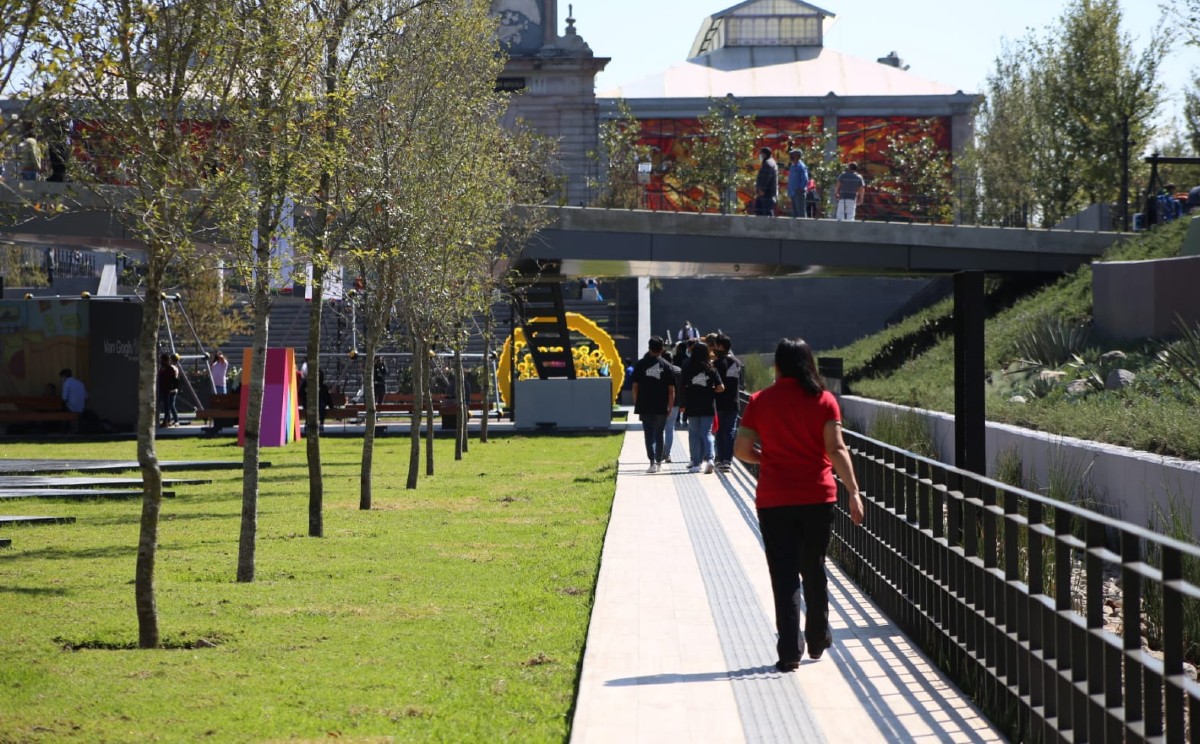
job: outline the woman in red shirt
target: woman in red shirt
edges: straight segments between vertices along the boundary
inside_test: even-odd
[[[832,642],[828,619],[827,577],[824,568],[837,492],[834,471],[851,494],[849,505],[853,523],[862,524],[863,507],[849,454],[842,437],[839,406],[820,376],[810,347],[802,339],[783,339],[775,351],[776,382],[752,396],[744,412],[735,443],[735,457],[761,467],[756,489],[756,504],[774,598],[778,639],[776,669],[787,672],[797,668],[807,642],[810,658],[817,659]],[[801,590],[807,610],[803,641],[800,637],[799,624]]]

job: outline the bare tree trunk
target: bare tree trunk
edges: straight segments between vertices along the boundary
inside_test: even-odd
[[[455,430],[456,437],[455,450],[455,461],[462,460],[467,447],[467,417],[469,413],[469,409],[464,376],[464,368],[461,350],[457,347],[454,352],[455,397],[458,408]]]
[[[434,476],[434,408],[432,394],[432,357],[427,353],[424,358],[424,363],[426,367],[425,407],[426,411],[426,476]]]
[[[491,388],[491,369],[493,349],[494,323],[493,307],[489,305],[485,314],[484,343],[484,369],[482,377],[482,417],[480,431],[480,443],[488,443],[488,426],[492,393]]]
[[[319,383],[321,330],[323,298],[324,267],[314,260],[312,274],[312,302],[309,322],[306,357],[305,363],[314,362],[308,366],[316,384],[306,385],[305,402],[305,423],[304,427],[309,479],[309,537],[323,537],[323,479],[320,440],[320,421],[319,416],[320,396]]]
[[[410,431],[410,457],[406,489],[417,489],[420,461],[420,451],[421,441],[420,432],[423,407],[425,383],[424,366],[423,360],[426,354],[425,347],[422,341],[414,335],[412,339],[413,354],[412,359],[412,378],[413,400]]]
[[[372,506],[372,477],[375,431],[377,419],[377,402],[375,398],[373,379],[374,363],[377,351],[376,346],[376,334],[373,328],[367,333],[363,380],[363,388],[366,410],[360,474],[360,510],[370,510]],[[370,371],[371,379],[368,380],[366,369]],[[374,326],[373,321],[369,325]]]
[[[257,519],[257,503],[259,487],[260,445],[261,420],[269,327],[270,298],[269,293],[269,258],[271,231],[271,224],[260,219],[259,241],[255,253],[255,267],[253,308],[254,324],[251,373],[244,426],[242,511],[237,572],[237,582],[253,582],[255,578]]]
[[[162,475],[155,449],[156,415],[156,398],[157,342],[162,313],[160,271],[151,266],[147,279],[147,290],[140,333],[137,441],[137,457],[143,480],[143,495],[135,573],[135,605],[138,622],[139,647],[144,649],[160,647],[160,637],[156,604],[155,573],[158,528],[162,496]]]

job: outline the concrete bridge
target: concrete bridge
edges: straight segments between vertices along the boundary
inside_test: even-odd
[[[521,257],[550,263],[564,276],[651,276],[655,277],[816,275],[821,274],[927,274],[975,270],[999,273],[1063,273],[1097,257],[1123,237],[1121,233],[898,223],[858,222],[568,207],[552,208],[549,223],[524,249]]]
[[[548,208],[547,225],[525,248],[520,257],[549,265],[563,276],[632,276],[655,277],[820,275],[825,274],[929,274],[961,271],[1063,273],[1097,257],[1124,235],[1108,232],[821,220],[569,207]],[[105,186],[101,195],[72,184],[31,182],[5,185],[0,191],[0,208],[8,212],[0,222],[0,240],[24,244],[55,245],[84,249],[129,251],[141,248],[108,205],[125,189]]]

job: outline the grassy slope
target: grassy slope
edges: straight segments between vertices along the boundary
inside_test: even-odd
[[[619,436],[542,439],[505,438],[473,447],[465,460],[455,464],[447,441],[438,440],[439,473],[414,492],[403,488],[408,441],[387,438],[377,441],[375,511],[357,510],[358,440],[324,439],[327,482],[326,539],[306,538],[307,496],[303,446],[264,452],[274,466],[263,471],[256,583],[234,583],[241,494],[239,471],[212,473],[212,485],[183,487],[164,505],[157,579],[159,613],[165,643],[180,646],[205,637],[215,648],[164,650],[63,650],[77,644],[128,646],[137,642],[132,585],[140,503],[23,503],[2,505],[5,513],[76,514],[77,525],[3,530],[15,542],[0,557],[0,741],[233,741],[325,738],[330,731],[353,740],[389,736],[401,741],[562,741],[566,736],[601,548],[612,499]],[[5,446],[5,457],[134,457],[132,443],[83,450],[75,445]],[[241,451],[224,440],[171,440],[159,445],[162,458],[238,458]]]
[[[1002,371],[1015,361],[1016,342],[1029,320],[1043,314],[1082,319],[1091,318],[1091,267],[1085,266],[988,320],[986,331],[986,363],[996,384],[987,399],[987,418],[1056,433],[1091,439],[1200,460],[1200,429],[1193,407],[1170,396],[1149,395],[1137,389],[1126,394],[1097,395],[1073,402],[1057,395],[1023,404],[1010,403]],[[947,412],[953,412],[953,338],[948,337],[923,354],[888,376],[857,382],[853,388],[857,395]],[[1122,243],[1107,254],[1104,260],[1135,260],[1178,255],[1187,223],[1181,221],[1158,228],[1152,233]],[[846,347],[821,353],[828,356],[843,356],[847,371],[854,370],[892,339],[918,326],[922,321],[951,311],[949,300],[876,335],[858,341]],[[1147,343],[1125,344],[1125,350],[1143,350]]]

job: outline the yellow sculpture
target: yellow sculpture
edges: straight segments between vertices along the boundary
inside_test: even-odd
[[[615,344],[610,336],[593,321],[579,313],[567,312],[566,317],[568,330],[581,334],[594,344],[596,349],[584,343],[572,349],[577,378],[590,377],[611,377],[613,384],[613,399],[615,403],[624,383],[625,371]],[[513,346],[515,337],[518,380],[531,379],[538,375],[531,355],[526,348],[526,341],[522,328],[516,328],[513,336],[506,339],[497,368],[497,382],[504,404],[508,407],[511,396]],[[537,318],[538,322],[548,318]]]

